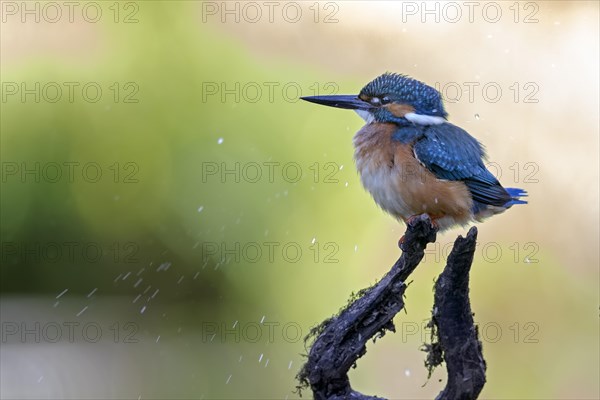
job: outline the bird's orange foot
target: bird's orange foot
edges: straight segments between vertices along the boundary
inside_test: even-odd
[[[419,216],[420,215],[413,215],[404,220],[404,221],[407,226],[415,221]],[[405,235],[402,235],[398,241],[398,246],[402,251],[402,246],[404,243],[405,239]]]
[[[412,216],[411,216],[405,220],[406,225],[408,225],[412,223],[417,219],[418,219],[420,215],[414,215]]]
[[[430,215],[431,224],[436,230],[440,228],[437,222],[437,219],[442,217],[444,216],[434,216]],[[415,219],[419,218],[419,215],[415,215],[411,216],[405,220],[405,224],[408,226],[409,224],[413,223]],[[398,241],[398,246],[402,251],[402,245],[404,244],[405,240],[405,235],[403,235]]]
[[[432,215],[428,214],[430,218],[432,224],[436,229],[440,227],[439,226],[436,220],[443,217],[443,215]],[[404,221],[407,226],[412,223],[421,216],[419,215],[415,215],[411,216]]]

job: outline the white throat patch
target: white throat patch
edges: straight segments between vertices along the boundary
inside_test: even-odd
[[[424,115],[413,113],[407,113],[404,117],[409,121],[419,125],[425,125],[423,126],[441,124],[447,122],[443,117],[437,116],[432,116]],[[353,110],[368,124],[374,122],[374,115],[370,112],[366,110]]]
[[[404,115],[406,119],[416,124],[421,125],[435,125],[444,123],[447,121],[442,117],[438,116],[434,116],[422,115],[414,113],[408,113]]]
[[[374,121],[374,117],[373,114],[368,111],[364,110],[353,110],[368,124]]]

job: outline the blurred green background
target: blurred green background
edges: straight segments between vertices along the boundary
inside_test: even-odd
[[[482,224],[472,277],[471,298],[488,362],[488,380],[481,399],[599,399],[598,112],[598,2],[477,2],[471,16],[465,3],[428,2],[429,15],[421,2],[346,2],[266,3],[172,1],[75,3],[71,16],[63,3],[2,1],[1,62],[1,242],[1,398],[135,398],[272,399],[297,398],[295,376],[303,361],[303,338],[313,326],[336,312],[351,294],[381,278],[400,254],[395,244],[405,228],[379,210],[361,186],[353,164],[352,137],[363,121],[351,112],[318,107],[298,100],[301,95],[357,93],[364,84],[385,71],[403,72],[442,90],[451,119],[487,145],[491,166],[505,186],[523,187],[530,192],[530,204],[513,209]],[[395,319],[398,331],[371,345],[350,376],[355,388],[366,393],[401,399],[432,399],[445,384],[443,367],[427,382],[421,346],[428,333],[423,327],[431,312],[433,279],[441,272],[450,243],[467,229],[458,228],[437,237],[407,292],[407,311]]]

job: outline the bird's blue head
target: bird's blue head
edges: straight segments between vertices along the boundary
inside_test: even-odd
[[[444,109],[443,103],[440,93],[435,89],[421,82],[401,74],[385,73],[367,84],[358,95],[341,95],[301,97],[305,100],[316,103],[340,108],[353,109],[368,122],[386,122],[401,125],[415,124],[424,125],[440,124],[446,121],[447,114]]]

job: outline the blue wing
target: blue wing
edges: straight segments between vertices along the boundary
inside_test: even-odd
[[[420,136],[414,144],[414,152],[417,159],[439,179],[464,182],[470,191],[473,198],[475,211],[488,205],[502,207],[509,207],[514,204],[526,203],[516,198],[520,195],[525,195],[525,191],[509,189],[513,192],[507,191],[484,165],[485,152],[481,144],[464,130],[449,123],[425,126]]]

